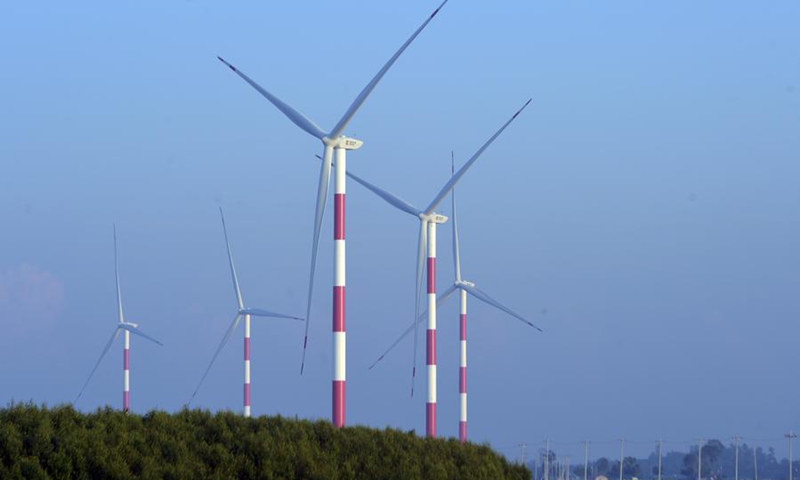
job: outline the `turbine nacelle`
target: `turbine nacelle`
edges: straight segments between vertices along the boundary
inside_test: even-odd
[[[475,287],[475,283],[469,281],[461,280],[460,280],[455,282],[455,286],[458,287],[466,286],[467,287]]]
[[[138,328],[139,325],[136,323],[125,321],[121,322],[120,321],[120,326],[124,328],[126,326],[130,326],[134,328]]]
[[[356,150],[363,146],[363,141],[353,138],[344,136],[340,136],[333,139],[326,136],[322,140],[324,144],[328,147],[333,148],[339,148],[347,150]]]
[[[424,221],[430,223],[442,224],[448,222],[448,217],[434,212],[435,213],[425,214],[424,212],[419,214],[419,218]]]

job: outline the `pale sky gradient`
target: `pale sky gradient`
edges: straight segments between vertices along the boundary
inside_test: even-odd
[[[535,100],[465,176],[458,189],[464,275],[542,327],[543,335],[473,300],[470,304],[469,351],[470,437],[500,446],[552,438],[564,441],[630,439],[773,438],[800,425],[797,345],[800,334],[800,56],[800,3],[793,1],[556,2],[451,0],[378,86],[345,133],[364,140],[364,147],[347,158],[350,169],[415,204],[426,204],[448,178],[450,150],[461,164],[530,96]],[[217,210],[223,205],[245,299],[251,306],[304,315],[320,145],[215,59],[220,55],[328,130],[362,88],[438,2],[195,2],[4,2],[0,7],[0,37],[5,57],[0,68],[0,247],[0,401],[25,400],[55,404],[73,401],[115,325],[112,223],[117,222],[123,299],[127,317],[164,342],[163,349],[134,337],[132,349],[132,402],[134,411],[177,410],[187,401],[236,310]],[[378,368],[367,367],[412,319],[417,223],[351,181],[348,190],[348,423],[424,430],[424,376],[417,379],[418,395],[409,399],[411,343],[405,343]],[[306,375],[299,377],[303,325],[258,319],[253,325],[253,412],[315,418],[330,417],[332,236],[330,208],[321,240]],[[451,302],[439,316],[439,432],[444,436],[458,435],[458,334],[456,305]],[[216,364],[194,405],[214,410],[242,408],[241,329]],[[109,353],[77,407],[83,410],[121,403],[121,342]],[[440,291],[452,276],[449,224],[439,234]]]

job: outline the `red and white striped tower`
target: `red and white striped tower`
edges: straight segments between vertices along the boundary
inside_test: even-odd
[[[460,360],[459,385],[460,407],[459,438],[461,442],[467,442],[467,293],[464,289],[459,289],[460,295]]]
[[[245,315],[244,338],[244,376],[244,417],[251,417],[251,385],[250,356],[251,350],[250,346],[251,334],[251,316],[248,314]]]
[[[346,423],[346,309],[345,228],[346,160],[346,149],[338,146],[334,151],[335,172],[334,189],[334,275],[333,298],[333,353],[334,357],[332,389],[332,417],[335,427],[344,427]]]
[[[123,403],[123,411],[127,413],[130,411],[130,332],[126,329],[124,332],[124,380]]]
[[[427,265],[428,321],[426,340],[427,352],[426,358],[428,383],[428,395],[426,407],[426,435],[433,438],[437,436],[436,430],[437,422],[437,368],[436,345],[436,227],[437,221],[427,221],[427,250],[428,254]]]

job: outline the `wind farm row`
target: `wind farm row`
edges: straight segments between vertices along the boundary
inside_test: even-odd
[[[455,189],[459,182],[477,161],[532,102],[528,99],[457,169],[455,157],[451,156],[451,176],[422,209],[347,169],[347,152],[362,147],[363,141],[344,134],[350,123],[384,76],[446,4],[448,0],[444,0],[387,61],[356,97],[332,129],[324,130],[309,118],[252,79],[230,62],[218,56],[220,61],[267,100],[295,125],[321,142],[320,166],[312,233],[305,316],[301,317],[249,306],[243,298],[222,209],[220,213],[231,277],[237,304],[235,315],[187,403],[195,399],[221,352],[233,337],[240,323],[244,322],[244,364],[243,415],[252,415],[250,348],[252,316],[305,322],[299,374],[303,374],[310,342],[309,325],[318,319],[312,310],[317,262],[323,220],[329,196],[329,186],[333,175],[333,234],[334,270],[332,290],[332,341],[331,420],[336,427],[347,426],[347,367],[346,182],[350,178],[396,209],[415,217],[418,221],[414,308],[414,315],[398,337],[372,365],[372,369],[411,334],[413,341],[410,396],[415,394],[419,326],[425,321],[426,395],[425,416],[426,436],[437,437],[437,308],[457,292],[460,304],[459,313],[459,437],[462,442],[468,440],[467,389],[467,301],[470,296],[501,311],[531,328],[541,331],[533,322],[496,300],[462,275]],[[83,394],[98,367],[120,334],[124,334],[124,371],[123,410],[130,411],[130,362],[131,334],[161,345],[159,341],[140,330],[138,324],[127,321],[123,313],[115,227],[114,242],[118,319],[117,326],[77,397]],[[437,227],[449,221],[452,227],[452,257],[455,269],[455,277],[440,295],[437,288]],[[450,218],[442,213],[440,208],[449,195],[451,199]],[[431,157],[419,173],[424,176],[436,160]]]

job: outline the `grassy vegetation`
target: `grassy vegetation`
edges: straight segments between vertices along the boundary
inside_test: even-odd
[[[424,439],[411,432],[354,427],[336,429],[327,421],[292,420],[280,417],[245,418],[232,412],[212,413],[200,410],[183,410],[175,415],[155,410],[143,416],[123,413],[107,408],[86,415],[68,406],[49,408],[28,404],[14,404],[0,410],[0,479],[207,479],[481,479],[494,480],[531,478],[527,467],[510,463],[486,446],[460,443],[453,439]]]

